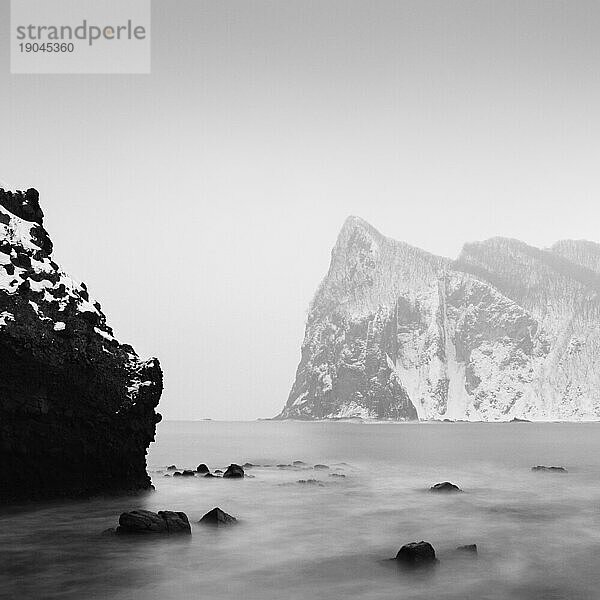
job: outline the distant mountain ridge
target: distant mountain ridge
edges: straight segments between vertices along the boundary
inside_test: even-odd
[[[314,419],[359,417],[368,419],[423,420],[439,419],[501,421],[517,418],[535,420],[591,420],[600,419],[600,244],[581,240],[563,240],[544,250],[513,239],[497,238],[465,245],[455,262],[384,236],[359,217],[348,217],[332,251],[331,264],[310,305],[300,361],[287,403],[278,418]]]

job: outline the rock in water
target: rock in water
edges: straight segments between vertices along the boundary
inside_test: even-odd
[[[237,519],[234,517],[228,514],[216,506],[215,508],[208,512],[200,519],[199,523],[204,525],[217,526],[217,527],[222,526],[231,525],[237,523]]]
[[[206,464],[203,463],[199,465],[198,466],[196,470],[198,473],[203,474],[209,473],[209,469]]]
[[[431,492],[448,493],[454,493],[463,491],[457,486],[449,482],[441,482],[443,483],[438,483],[432,486],[430,489]]]
[[[539,465],[531,468],[532,471],[537,472],[563,473],[567,473],[568,471],[564,467],[556,466],[547,466]]]
[[[165,522],[167,526],[167,530],[169,534],[191,534],[191,527],[187,516],[184,512],[164,511],[159,511],[158,514]]]
[[[435,563],[437,559],[436,558],[434,547],[430,543],[423,541],[409,543],[401,547],[396,556],[396,560],[407,565],[422,565]]]
[[[231,464],[227,469],[223,475],[223,478],[244,478],[244,469],[240,466],[236,464]]]
[[[580,241],[560,242],[544,251],[513,239],[495,238],[465,245],[456,262],[384,236],[360,218],[347,218],[332,252],[330,266],[309,307],[300,361],[288,400],[278,419],[355,418],[405,420],[576,420],[600,418],[600,266],[600,244]]]
[[[182,476],[187,477],[193,477],[195,476],[195,472],[191,470],[185,470],[182,472]]]
[[[146,510],[135,510],[128,512],[122,513],[119,518],[119,526],[116,531],[119,533],[168,533],[166,521],[159,516],[159,514]]]
[[[477,554],[478,550],[476,544],[469,544],[467,545],[463,545],[456,548],[456,551],[461,552],[468,553]]]
[[[128,512],[122,513],[119,519],[119,525],[117,529],[117,534],[191,534],[191,527],[187,516],[184,512],[164,511],[160,511],[156,513],[146,510],[136,510]]]
[[[31,189],[26,192],[0,192],[0,440],[2,459],[0,463],[0,502],[150,489],[152,483],[146,472],[146,451],[155,434],[155,425],[161,418],[155,411],[162,392],[162,373],[157,359],[142,361],[130,346],[117,341],[98,303],[91,298],[86,286],[71,279],[51,258],[52,243],[45,229],[36,191]]]

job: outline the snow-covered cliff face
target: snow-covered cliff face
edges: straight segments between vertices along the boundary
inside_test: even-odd
[[[466,245],[456,261],[450,261],[385,237],[359,218],[351,217],[345,222],[332,253],[331,265],[310,306],[301,359],[289,399],[279,418],[329,418],[510,420],[516,418],[536,420],[576,420],[600,418],[600,245],[589,242],[563,241],[544,251],[515,240],[498,238]]]
[[[157,359],[141,360],[130,346],[117,342],[99,304],[91,298],[85,285],[72,279],[51,259],[52,244],[45,228],[36,190],[31,189],[26,192],[0,192],[0,450],[2,459],[0,463],[0,501],[149,488],[151,483],[145,468],[145,454],[161,416],[155,412],[162,390],[162,373]]]

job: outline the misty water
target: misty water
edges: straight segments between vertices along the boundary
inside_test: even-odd
[[[0,527],[1,598],[134,599],[389,599],[579,599],[600,597],[600,424],[379,424],[270,422],[240,423],[204,422],[166,422],[159,425],[156,443],[150,447],[148,463],[156,490],[143,496],[31,505],[2,511]],[[186,511],[192,523],[192,537],[181,538],[105,536],[100,532],[116,524],[120,512],[137,508]],[[434,568],[412,572],[400,571],[390,559],[407,541],[431,541],[440,561]],[[190,469],[205,461],[212,470],[247,461],[265,466],[249,469],[246,480],[164,477],[167,464]],[[217,505],[239,519],[238,525],[214,530],[196,524],[203,514]],[[457,483],[466,493],[441,495],[426,491],[434,483],[447,480]],[[329,465],[329,470],[277,468],[295,460]],[[568,474],[533,473],[530,467],[539,464],[566,466]],[[477,543],[478,557],[454,552],[457,545]],[[300,484],[301,479],[317,479],[321,484]]]

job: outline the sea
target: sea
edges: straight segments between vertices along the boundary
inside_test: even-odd
[[[142,495],[34,504],[3,509],[0,515],[0,597],[10,599],[205,600],[389,600],[516,600],[571,600],[600,598],[600,423],[427,423],[166,421],[160,424],[148,454],[148,469],[156,490]],[[120,512],[139,509],[185,511],[192,524],[192,536],[110,536],[101,532],[117,525]],[[432,543],[439,562],[427,569],[401,569],[393,559],[403,544],[422,540]],[[194,470],[201,462],[222,471],[231,463],[253,463],[244,479],[168,477],[168,465]],[[200,518],[215,506],[239,519],[236,525],[214,529],[197,524]],[[446,481],[459,485],[464,493],[438,494],[428,491],[433,484]],[[532,472],[534,465],[564,466],[568,473]],[[456,551],[457,546],[477,543],[477,554]]]

